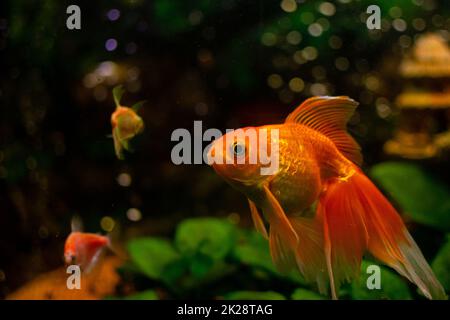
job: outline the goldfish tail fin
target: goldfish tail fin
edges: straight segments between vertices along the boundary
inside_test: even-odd
[[[446,297],[445,293],[419,249],[406,228],[401,218],[395,209],[376,187],[359,169],[355,168],[355,172],[350,178],[332,181],[328,186],[318,205],[317,214],[323,218],[325,249],[328,270],[331,283],[335,282],[336,288],[343,280],[349,280],[359,274],[359,269],[363,253],[367,250],[381,261],[391,267],[417,285],[424,295],[430,299],[441,299]]]
[[[367,177],[360,172],[355,177],[355,184],[359,185],[360,194],[365,189],[364,197],[366,202],[366,224],[368,228],[369,236],[369,250],[375,257],[391,267],[417,285],[423,294],[429,299],[446,299],[446,295],[442,286],[436,278],[434,274],[417,245],[408,231],[398,213],[390,203]]]
[[[350,181],[342,181],[336,180],[329,184],[325,192],[321,197],[317,206],[317,213],[316,218],[323,223],[324,243],[324,250],[327,270],[333,299],[337,299],[337,294],[340,284],[347,281],[350,281],[359,275],[361,262],[364,252],[367,248],[368,236],[364,220],[364,209],[361,199],[355,198],[355,193],[358,186]]]
[[[120,139],[118,130],[116,127],[113,131],[113,137],[115,153],[117,157],[119,160],[123,160],[124,159],[123,152],[123,146]]]

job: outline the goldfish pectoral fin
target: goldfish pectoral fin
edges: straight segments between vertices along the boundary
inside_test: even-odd
[[[119,85],[113,88],[113,97],[116,107],[118,107],[120,106],[120,102],[125,91],[123,85]]]
[[[349,181],[344,181],[336,180],[329,183],[325,192],[319,200],[317,208],[317,216],[323,221],[324,239],[324,250],[333,298],[337,298],[337,291],[342,283],[357,277],[360,272],[360,268],[362,257],[368,246],[368,236],[364,218],[365,216],[365,209],[361,204],[354,200],[355,195],[361,190],[356,190],[356,186]]]
[[[254,202],[249,199],[248,200],[252,218],[254,225],[257,231],[264,236],[264,238],[268,239],[268,233],[262,217],[257,208]]]
[[[305,280],[309,282],[316,283],[320,293],[326,295],[328,292],[328,288],[329,280],[324,252],[324,233],[322,221],[313,217],[294,216],[289,218],[290,221],[299,238],[299,243],[298,248],[295,252],[297,265]]]
[[[277,270],[283,273],[286,273],[295,269],[296,265],[295,252],[293,248],[289,246],[283,238],[279,230],[274,229],[271,225],[269,232],[269,241],[270,253],[274,264]]]
[[[335,97],[327,96],[321,96],[319,97],[313,97],[306,100],[290,114],[286,119],[285,123],[296,123],[304,125],[321,133],[331,139],[342,154],[350,160],[359,165],[362,163],[362,156],[360,147],[357,143],[347,132],[347,123],[353,114],[358,104],[357,102],[350,98],[345,96],[339,96]]]
[[[113,137],[115,153],[117,157],[119,160],[123,160],[124,159],[123,152],[123,146],[118,135],[118,130],[116,127],[113,131]]]
[[[121,143],[124,149],[130,152],[132,152],[135,150],[131,147],[130,140],[131,139],[125,139],[121,140]]]
[[[88,258],[87,262],[83,269],[84,273],[87,274],[91,273],[92,271],[97,265],[103,253],[103,249],[102,248],[97,250],[96,251],[92,256]]]
[[[364,204],[366,214],[365,218],[369,238],[368,249],[371,254],[378,259],[392,268],[418,286],[421,292],[429,299],[447,299],[446,293],[438,280],[415,242],[409,233],[400,216],[395,209],[370,180],[366,176],[361,173],[357,173],[352,179],[359,193],[352,200],[356,203]]]
[[[268,205],[268,217],[271,229],[278,229],[277,232],[286,240],[294,251],[298,244],[298,237],[283,209],[267,185],[263,186],[264,193],[266,197]]]
[[[142,101],[140,101],[134,104],[131,108],[137,113],[144,104],[148,102],[145,100]]]
[[[135,135],[140,134],[145,130],[145,125],[142,119],[142,118],[139,117],[139,125],[138,125],[136,130],[135,131]]]

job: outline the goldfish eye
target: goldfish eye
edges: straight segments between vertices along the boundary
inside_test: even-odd
[[[241,156],[245,154],[245,145],[241,143],[235,142],[233,144],[231,149],[233,154],[237,156]]]

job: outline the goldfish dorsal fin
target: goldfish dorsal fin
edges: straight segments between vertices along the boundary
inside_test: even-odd
[[[84,228],[83,227],[83,223],[81,217],[78,215],[76,215],[72,217],[71,222],[71,231],[74,232],[82,232]]]
[[[307,126],[323,134],[333,141],[340,152],[348,159],[359,165],[362,163],[361,149],[355,140],[348,134],[346,126],[348,121],[351,117],[358,104],[356,101],[346,96],[320,96],[310,98],[306,100],[287,117],[285,123],[296,123]]]
[[[113,88],[113,98],[117,109],[120,105],[120,102],[125,91],[125,90],[122,85],[119,85]]]

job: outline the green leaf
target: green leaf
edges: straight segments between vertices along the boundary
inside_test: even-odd
[[[384,267],[379,266],[380,271],[380,289],[369,289],[367,286],[367,279],[376,274],[372,272],[367,273],[367,268],[371,265],[378,266],[375,262],[363,261],[361,267],[361,274],[359,279],[354,281],[351,286],[353,299],[360,300],[377,300],[381,299],[400,300],[407,300],[412,299],[406,280],[400,276]]]
[[[114,87],[112,93],[113,91],[113,96],[115,103],[116,106],[120,106],[120,102],[125,91],[124,87],[121,85],[117,85],[119,86]]]
[[[190,261],[190,271],[193,276],[197,278],[201,278],[205,276],[211,269],[213,266],[215,262],[213,259],[207,256],[200,254],[196,254]]]
[[[224,297],[225,300],[287,300],[284,296],[279,293],[272,291],[267,291],[263,292],[257,291],[237,291],[226,294]]]
[[[447,242],[443,245],[434,259],[431,266],[436,276],[441,283],[447,293],[450,291],[450,234],[447,237]]]
[[[259,233],[252,231],[241,231],[242,238],[240,242],[236,245],[233,251],[233,256],[240,262],[247,265],[264,269],[273,273],[277,272],[273,263],[271,257],[269,249],[268,241],[262,237]]]
[[[446,231],[450,231],[450,190],[446,185],[434,177],[428,172],[419,166],[410,163],[394,162],[387,162],[376,165],[372,169],[370,174],[391,197],[400,205],[403,210],[405,215],[409,216],[414,221]]]
[[[180,265],[182,262],[180,256],[173,247],[170,242],[164,239],[156,238],[139,238],[130,241],[128,244],[128,249],[132,260],[143,274],[147,275],[149,278],[171,282],[172,281],[179,276],[182,271],[182,267]]]
[[[291,297],[292,300],[322,300],[327,299],[323,296],[319,295],[319,294],[312,291],[301,288],[297,288],[292,294]]]
[[[233,265],[220,260],[214,262],[214,264],[203,270],[199,274],[199,271],[192,271],[193,267],[191,263],[191,272],[193,276],[189,276],[181,278],[179,282],[177,282],[178,286],[177,288],[185,291],[194,290],[200,290],[200,288],[204,288],[211,285],[213,283],[218,283],[221,279],[231,275],[236,272],[237,268]]]
[[[236,231],[234,226],[230,223],[228,221],[214,218],[196,218],[194,219],[188,219],[184,221],[178,226],[175,237],[175,244],[180,253],[191,258],[200,254],[215,260],[223,259],[231,250],[235,243],[236,237]]]
[[[157,294],[154,290],[148,290],[140,292],[128,296],[123,300],[159,300],[159,298]]]

